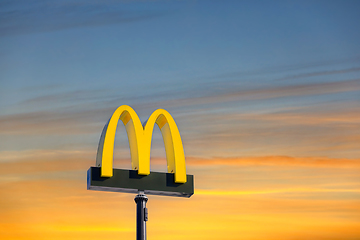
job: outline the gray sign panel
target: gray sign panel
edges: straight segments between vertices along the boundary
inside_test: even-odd
[[[170,173],[152,172],[148,175],[138,175],[136,170],[113,169],[113,177],[101,177],[101,167],[90,167],[87,173],[87,189],[91,190],[136,193],[140,190],[147,194],[182,197],[191,197],[194,193],[194,179],[193,175],[187,175],[187,183],[175,183],[174,178],[174,174]]]

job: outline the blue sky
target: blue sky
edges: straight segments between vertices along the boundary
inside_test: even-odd
[[[36,212],[29,203],[38,203],[36,199],[21,194],[31,184],[47,197],[45,188],[38,187],[52,181],[59,181],[59,186],[68,181],[72,187],[62,192],[91,198],[81,185],[88,167],[94,165],[98,142],[103,126],[117,107],[124,104],[132,106],[143,122],[158,107],[169,111],[178,125],[183,141],[189,172],[197,176],[196,187],[201,194],[217,195],[219,207],[227,200],[229,193],[205,192],[226,185],[235,195],[248,194],[255,198],[245,204],[260,203],[253,208],[254,212],[267,206],[256,194],[280,192],[274,198],[274,218],[284,211],[281,201],[301,199],[308,202],[289,207],[303,209],[308,216],[315,216],[314,221],[294,215],[289,216],[305,233],[319,227],[316,222],[332,219],[341,222],[336,214],[340,211],[354,229],[341,229],[359,238],[359,223],[350,212],[358,216],[360,212],[357,206],[350,210],[338,209],[331,204],[340,199],[337,206],[356,206],[349,204],[359,200],[360,84],[360,1],[136,1],[94,1],[1,1],[0,9],[0,163],[4,172],[0,184],[14,183],[13,192],[21,199],[32,199],[28,204],[5,199],[12,209],[26,208],[30,215]],[[115,166],[130,167],[129,152],[125,129],[119,125],[115,146]],[[165,155],[160,131],[156,128],[152,145],[153,169],[164,171]],[[248,238],[263,239],[256,228],[249,226]],[[311,206],[325,206],[326,217],[316,215]],[[268,218],[261,215],[259,222],[251,218],[251,222],[258,226],[265,226]],[[284,195],[279,186],[292,189],[290,195]],[[7,217],[16,219],[17,215],[9,210]],[[283,239],[291,239],[295,232],[289,232]],[[200,206],[208,206],[201,200],[193,201]],[[51,211],[44,207],[44,214],[50,217]],[[320,235],[327,240],[325,226]],[[244,189],[252,189],[255,193],[242,193]],[[68,170],[61,165],[61,158],[67,164]],[[285,224],[293,222],[280,219],[279,223]],[[329,201],[319,205],[314,200]],[[237,233],[236,226],[228,231]]]
[[[269,113],[298,108],[330,109],[329,102],[358,108],[360,51],[358,45],[360,38],[359,23],[359,3],[355,1],[279,1],[275,2],[259,1],[92,1],[64,1],[60,2],[44,1],[3,2],[1,28],[1,115],[5,117],[20,114],[33,114],[55,112],[61,114],[109,109],[105,117],[92,115],[94,119],[87,119],[84,124],[101,124],[118,105],[131,104],[144,120],[156,107],[166,108],[174,114],[193,114],[201,113],[211,115],[241,114],[250,112]],[[10,137],[8,143],[2,146],[2,150],[19,148],[17,139]],[[56,141],[46,140],[48,148],[55,148],[69,140],[65,139]],[[23,148],[43,147],[43,139],[40,145],[29,143],[21,144]],[[212,117],[200,121],[212,122]],[[198,134],[206,134],[206,127]],[[240,151],[229,155],[240,155]],[[238,123],[231,122],[235,128]]]

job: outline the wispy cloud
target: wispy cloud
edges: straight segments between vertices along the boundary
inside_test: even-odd
[[[108,107],[101,109],[87,110],[81,111],[69,110],[64,112],[63,110],[55,111],[45,111],[14,114],[0,117],[0,134],[9,135],[23,135],[34,134],[39,135],[58,134],[62,135],[64,134],[69,135],[99,132],[104,124],[110,116]],[[99,119],[103,120],[100,125]],[[100,130],[97,128],[100,127]]]
[[[333,109],[333,111],[329,111],[328,109],[323,109],[323,111],[314,111],[315,109],[311,108],[307,110],[303,109],[294,109],[293,111],[275,112],[271,113],[255,114],[244,114],[240,117],[243,119],[251,119],[253,120],[258,119],[258,121],[267,122],[273,122],[285,124],[290,125],[296,125],[301,126],[308,125],[331,124],[342,124],[340,125],[348,124],[347,127],[351,127],[351,123],[356,126],[359,125],[360,118],[360,114],[357,108],[349,109]]]
[[[283,77],[275,80],[290,80],[306,78],[310,77],[323,76],[338,74],[342,74],[347,73],[356,72],[360,71],[360,67],[354,67],[352,68],[343,69],[337,70],[317,71],[315,72],[305,73],[294,75]]]
[[[331,156],[339,158],[355,158],[358,151],[357,144],[360,139],[358,132],[360,115],[358,113],[359,106],[357,102],[347,102],[312,105],[307,107],[290,107],[282,109],[261,109],[249,111],[218,111],[220,108],[191,108],[184,111],[171,111],[181,131],[186,152],[191,155],[196,156],[202,155],[206,157],[219,156],[229,157],[242,155],[249,156],[260,152],[264,155],[279,155],[300,156],[317,154],[315,156]],[[96,142],[104,125],[117,106],[102,108],[107,104],[99,104],[95,109],[88,106],[49,110],[0,116],[0,135],[17,137],[28,136],[41,136],[54,135],[66,137],[75,136],[82,136],[86,134],[96,134],[91,142]],[[136,105],[132,107],[139,113],[151,113],[155,108],[154,102],[147,105]],[[159,139],[153,147],[163,149],[162,140]],[[126,134],[124,132],[123,143],[127,146]],[[119,132],[124,130],[121,122],[119,122]],[[231,156],[226,152],[231,149]],[[139,117],[144,121],[147,117]]]
[[[233,102],[253,100],[261,100],[281,98],[292,97],[302,97],[315,95],[320,96],[326,94],[360,91],[360,79],[354,79],[352,80],[348,80],[333,82],[298,84],[294,85],[276,86],[277,87],[269,86],[243,90],[237,88],[228,88],[220,94],[209,94],[204,96],[179,99],[172,99],[164,101],[163,105],[171,107],[178,107],[202,105],[217,104]]]
[[[262,157],[249,157],[227,158],[223,158],[215,157],[211,159],[196,158],[188,157],[187,162],[188,165],[197,165],[204,166],[219,165],[242,166],[286,166],[309,167],[336,168],[360,168],[360,159],[336,159],[324,157],[301,157],[279,156],[264,156]]]
[[[360,193],[360,188],[358,189],[340,189],[318,188],[298,188],[294,187],[296,188],[278,189],[265,190],[245,191],[239,191],[209,190],[197,189],[194,193],[201,195],[222,196],[232,196],[247,195],[268,194],[290,193]]]
[[[16,2],[10,1],[3,3],[1,7],[0,36],[5,36],[17,34],[22,34],[42,32],[53,31],[72,28],[98,26],[103,25],[124,23],[147,20],[164,15],[164,12],[156,11],[137,11],[123,10],[122,5],[124,1],[116,2],[118,1],[60,1],[18,1]]]
[[[360,62],[360,57],[358,57],[342,59],[330,60],[325,61],[309,62],[301,64],[297,64],[272,67],[264,68],[260,68],[255,70],[247,71],[242,71],[222,74],[210,77],[210,79],[234,79],[254,77],[259,76],[265,75],[270,75],[275,80],[280,80],[281,78],[277,77],[277,75],[286,73],[288,77],[283,77],[283,80],[288,79],[296,79],[300,76],[306,78],[306,77],[326,75],[339,74],[357,71],[359,71],[359,67],[348,68],[336,70],[328,71],[322,71],[318,70],[318,71],[311,70],[315,68],[329,67],[333,69],[335,68],[339,68],[339,65],[346,64],[352,64]],[[291,71],[303,71],[303,74],[292,74]]]
[[[72,158],[82,160],[87,159],[91,155],[95,154],[96,149],[92,151],[88,149],[84,150],[68,150],[50,149],[52,150],[46,149],[36,149],[38,150],[32,149],[34,150],[12,151],[0,151],[0,163],[13,162],[17,162],[32,161],[36,160],[37,161],[41,161],[48,160],[46,161],[57,160],[68,160]]]

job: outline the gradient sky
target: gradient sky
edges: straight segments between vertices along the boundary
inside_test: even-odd
[[[133,194],[86,191],[86,170],[95,164],[97,146],[103,126],[117,107],[124,104],[132,106],[143,122],[157,108],[167,109],[176,121],[182,137],[186,157],[187,173],[195,175],[195,194],[189,199],[149,195],[148,239],[274,239],[295,240],[308,239],[360,239],[360,1],[354,1],[124,1],[106,0],[74,1],[1,1],[0,9],[0,239],[135,239],[135,203]],[[115,168],[131,168],[130,154],[125,128],[119,124],[115,146]],[[151,155],[151,171],[166,171],[165,153],[160,131],[155,127]]]

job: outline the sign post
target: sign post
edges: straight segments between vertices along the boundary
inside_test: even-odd
[[[136,233],[136,240],[146,240],[147,237],[146,232],[146,222],[148,219],[148,214],[146,206],[146,201],[147,203],[148,199],[144,193],[142,192],[144,191],[139,191],[138,195],[134,199],[137,205],[137,215],[136,222],[137,226]]]
[[[136,232],[137,240],[146,240],[146,222],[148,219],[148,214],[146,206],[148,199],[146,194],[181,197],[190,198],[194,193],[194,175],[186,175],[186,169],[184,151],[179,131],[174,120],[168,112],[162,109],[158,109],[152,113],[147,121],[142,125],[139,118],[133,109],[126,105],[121,105],[114,113],[106,124],[102,132],[99,143],[96,161],[96,167],[90,167],[87,173],[87,190],[94,190],[133,193],[139,193],[134,199],[137,205],[137,230]],[[132,170],[116,169],[113,168],[113,155],[115,136],[117,126],[119,119],[123,122],[128,136],[131,156]],[[155,123],[158,125],[163,137],[166,154],[168,173],[156,172],[150,172],[150,155],[152,135]]]

